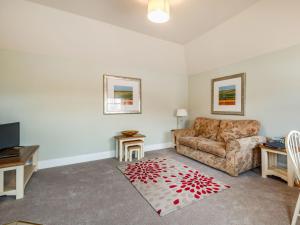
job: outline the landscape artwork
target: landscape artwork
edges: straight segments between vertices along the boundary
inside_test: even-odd
[[[246,75],[247,74],[243,73],[212,79],[211,98],[211,114],[232,115],[245,115],[245,91]]]
[[[230,86],[225,86],[219,87],[219,105],[235,105],[236,101],[236,86],[234,85],[228,85]]]
[[[132,105],[133,103],[133,87],[127,86],[120,86],[116,85],[115,87],[114,85],[114,97],[115,99],[119,99],[123,105]]]
[[[103,75],[103,101],[104,105],[103,108],[104,114],[137,114],[141,113],[141,79],[137,78],[119,76],[111,75]]]

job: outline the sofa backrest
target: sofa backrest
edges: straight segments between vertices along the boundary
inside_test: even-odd
[[[217,140],[217,136],[219,131],[220,125],[220,120],[198,117],[195,121],[193,127],[196,132],[196,136],[201,136],[209,139],[216,140]]]
[[[217,137],[217,141],[226,142],[233,139],[237,139],[247,137],[254,136],[258,134],[260,129],[260,124],[258,121],[254,120],[222,120],[220,123],[220,128]]]

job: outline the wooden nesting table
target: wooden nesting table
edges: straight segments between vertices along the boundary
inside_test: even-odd
[[[284,180],[288,183],[288,186],[293,187],[294,185],[294,178],[295,180],[294,173],[293,169],[294,171],[293,165],[291,159],[288,155],[286,149],[275,149],[267,147],[263,145],[260,145],[261,151],[261,158],[262,162],[261,163],[262,177],[266,179],[267,175],[271,175],[279,177]],[[287,157],[287,168],[280,167],[277,162],[278,155],[282,155],[286,157]]]
[[[35,145],[37,146],[17,147],[20,152],[20,156],[18,157],[6,158],[0,159],[0,196],[9,195],[15,195],[16,199],[20,199],[24,197],[24,190],[27,184],[33,173],[38,170],[38,150],[39,146]]]
[[[138,141],[140,140],[144,142],[144,140],[146,136],[141,134],[136,134],[138,135],[130,136],[130,137],[122,135],[115,136],[116,144],[116,158],[118,158],[120,162],[123,160],[123,154],[124,148],[123,143],[126,142],[134,141]],[[144,151],[143,148],[142,151]],[[143,158],[143,153],[142,156]]]

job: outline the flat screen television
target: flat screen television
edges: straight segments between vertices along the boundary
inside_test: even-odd
[[[18,122],[15,123],[3,124],[0,125],[0,150],[3,150],[9,148],[16,147],[20,145],[20,123]]]

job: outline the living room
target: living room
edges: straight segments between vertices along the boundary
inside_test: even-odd
[[[15,174],[15,190],[5,193],[6,176],[11,165],[4,167],[0,160],[0,225],[21,221],[47,225],[106,224],[116,225],[153,224],[228,224],[232,225],[255,224],[295,224],[297,220],[298,172],[287,151],[271,154],[263,144],[275,139],[277,144],[293,130],[300,130],[300,107],[298,99],[300,60],[300,2],[296,0],[281,1],[267,0],[159,0],[155,1],[139,0],[123,1],[113,0],[0,0],[0,135],[2,125],[17,123],[16,129],[19,134],[19,146],[35,146],[30,160],[34,167],[25,185],[18,189],[17,168]],[[212,177],[218,190],[210,188],[199,196],[195,187],[181,191],[177,188],[179,180],[168,179],[175,174],[159,176],[161,181],[139,184],[125,171],[137,162],[142,164],[148,161],[153,165],[172,164],[179,171],[191,170],[196,177],[201,173],[204,184]],[[168,18],[164,21],[156,21],[151,16],[151,10],[161,6],[161,2]],[[220,103],[220,87],[231,87],[234,81],[234,101],[231,95],[225,95],[225,104]],[[121,108],[109,104],[116,94],[123,96],[125,91],[127,100]],[[239,160],[235,155],[229,163],[229,152],[238,146],[237,152],[248,151],[247,159]],[[198,149],[198,137],[203,137],[223,144],[213,148],[210,142],[202,143],[204,151]],[[278,176],[266,167],[273,159],[273,163],[283,168]],[[120,133],[127,130],[137,130],[140,136],[124,137]],[[127,155],[126,141],[139,141],[127,149],[137,152]],[[157,193],[149,192],[150,188],[165,194],[165,199]],[[119,89],[111,90],[117,82]],[[213,151],[214,159],[206,151]],[[230,121],[235,121],[231,128]],[[124,88],[133,85],[132,89]]]

